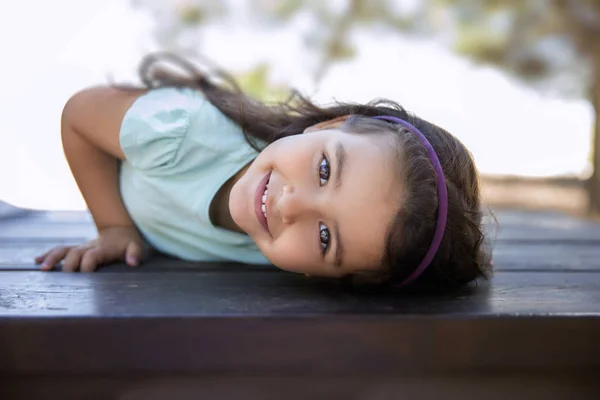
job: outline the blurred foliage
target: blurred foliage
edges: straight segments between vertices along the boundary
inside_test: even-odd
[[[600,0],[334,0],[239,0],[234,4],[230,1],[206,0],[179,0],[174,3],[157,0],[131,0],[151,7],[163,22],[158,29],[157,38],[163,47],[183,54],[201,52],[189,33],[229,13],[243,9],[248,19],[266,29],[293,23],[298,16],[310,19],[317,28],[302,32],[304,43],[319,60],[312,73],[317,85],[334,63],[354,57],[357,52],[351,34],[366,27],[389,32],[435,37],[471,59],[500,67],[530,86],[562,96],[585,97],[590,100],[598,116],[600,112]],[[280,99],[286,88],[274,87],[269,78],[268,65],[260,65],[236,76],[244,89],[254,96],[264,99]],[[600,123],[596,124],[594,146],[595,150],[594,165],[597,196],[592,201],[600,212]],[[176,18],[165,18],[171,14],[174,8]],[[188,44],[181,40],[184,35]]]
[[[253,9],[258,10],[263,18],[267,19],[276,24],[287,24],[300,13],[307,13],[315,19],[320,29],[309,33],[305,38],[305,42],[319,55],[321,60],[314,73],[315,81],[319,82],[333,63],[352,58],[356,55],[356,50],[350,38],[353,29],[362,26],[375,23],[390,26],[397,28],[401,26],[405,29],[409,29],[413,18],[401,18],[400,14],[393,11],[393,0],[347,0],[340,8],[340,2],[317,0],[282,0],[278,1],[266,0],[250,0]]]
[[[174,8],[179,20],[183,26],[195,26],[206,23],[218,16],[223,16],[227,14],[228,10],[224,3],[221,1],[184,1],[176,3]]]
[[[188,6],[183,8],[179,11],[180,19],[183,25],[195,25],[202,24],[206,20],[206,16],[202,8],[198,6]]]
[[[278,19],[286,20],[294,16],[304,5],[305,1],[303,0],[285,0],[276,2],[272,12]]]
[[[482,62],[489,63],[502,67],[540,89],[551,87],[554,91],[558,90],[563,95],[588,96],[595,67],[592,55],[596,51],[598,36],[597,30],[600,23],[600,2],[581,0],[530,0],[526,1],[512,0],[429,0],[434,7],[443,7],[453,22],[456,34],[454,46],[457,51]]]
[[[289,23],[300,14],[309,15],[320,28],[305,32],[304,42],[309,49],[319,56],[320,61],[313,71],[314,80],[318,83],[333,63],[353,58],[356,54],[356,48],[350,37],[354,29],[372,25],[376,25],[398,31],[418,31],[422,25],[412,14],[398,12],[395,0],[358,0],[336,1],[310,0],[248,0],[236,2],[234,6],[248,5],[248,11],[253,19],[267,26],[282,26]],[[173,3],[156,0],[132,0],[137,6],[141,5],[153,11],[158,22],[156,37],[161,47],[190,55],[200,51],[190,40],[194,35],[194,30],[199,30],[204,26],[232,12],[232,2],[213,0],[179,0]],[[265,87],[262,92],[269,92],[269,88]],[[268,86],[267,79],[262,82]]]
[[[590,26],[599,25],[600,1],[596,0],[344,0],[327,1],[319,0],[247,0],[231,1],[209,0],[179,0],[172,2],[157,0],[131,0],[154,10],[158,20],[162,21],[157,30],[157,38],[164,47],[192,54],[195,46],[189,43],[194,36],[190,32],[245,7],[250,18],[266,26],[287,25],[299,16],[309,16],[319,28],[303,33],[305,44],[321,58],[314,71],[315,81],[319,81],[333,63],[354,57],[356,53],[355,45],[351,39],[353,30],[371,26],[404,33],[452,36],[451,44],[457,51],[479,61],[500,66],[540,88],[561,85],[560,91],[564,94],[582,94],[586,85],[580,85],[590,75],[587,55],[590,43],[596,39],[595,34],[588,39]],[[546,80],[557,76],[561,78],[548,84]],[[585,33],[580,29],[587,26]]]
[[[285,86],[272,84],[269,80],[269,67],[267,64],[263,63],[243,73],[237,74],[235,77],[237,82],[242,90],[248,95],[266,102],[277,102],[285,100],[289,95],[289,88]]]
[[[302,33],[305,45],[320,59],[312,72],[317,85],[334,63],[353,58],[358,53],[351,36],[355,30],[369,27],[407,34],[434,35],[451,38],[450,45],[458,52],[481,62],[499,66],[519,77],[525,82],[543,91],[549,90],[565,95],[586,95],[589,91],[592,67],[589,62],[589,42],[596,39],[584,40],[590,33],[581,31],[581,27],[597,24],[594,19],[600,12],[600,1],[592,0],[347,0],[326,1],[320,0],[247,0],[234,2],[213,0],[179,0],[175,2],[165,2],[158,0],[133,0],[138,4],[153,7],[158,18],[166,21],[158,28],[157,37],[162,47],[190,54],[199,51],[191,41],[194,30],[232,13],[233,9],[247,7],[249,18],[266,27],[276,27],[292,23],[299,16],[309,16],[319,28]]]
[[[500,66],[539,88],[550,87],[563,95],[578,95],[589,99],[595,111],[595,117],[590,158],[593,166],[593,174],[588,183],[591,211],[600,214],[600,0],[530,0],[526,1],[510,0],[430,0],[431,5],[443,7],[452,18],[456,31],[455,47],[458,51],[480,61]]]

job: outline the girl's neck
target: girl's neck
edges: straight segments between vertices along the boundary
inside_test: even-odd
[[[220,227],[232,231],[242,233],[246,233],[238,227],[232,219],[229,209],[229,198],[231,190],[237,181],[244,175],[250,164],[248,164],[239,171],[221,186],[221,187],[217,192],[211,202],[209,209],[209,215],[212,225]]]

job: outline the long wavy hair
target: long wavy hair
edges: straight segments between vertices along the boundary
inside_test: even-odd
[[[342,279],[354,286],[392,287],[408,276],[418,265],[427,251],[432,239],[437,216],[438,200],[434,169],[423,145],[403,127],[369,117],[386,115],[401,118],[419,129],[428,139],[437,154],[446,178],[448,193],[448,214],[446,230],[439,249],[430,265],[412,285],[442,288],[456,288],[481,278],[490,278],[492,271],[490,254],[482,224],[484,213],[480,199],[478,174],[471,154],[459,140],[447,131],[410,113],[392,100],[379,99],[365,104],[336,102],[328,106],[319,106],[293,89],[288,100],[267,104],[244,93],[229,74],[217,68],[204,72],[191,62],[174,54],[161,52],[147,55],[140,64],[139,76],[146,89],[165,87],[186,87],[201,91],[206,99],[240,127],[248,143],[258,151],[263,150],[255,139],[268,144],[285,137],[302,133],[306,128],[321,122],[344,116],[350,116],[341,128],[348,132],[366,134],[386,133],[395,136],[399,157],[402,161],[400,170],[404,189],[402,205],[387,228],[384,258],[380,269],[375,272],[358,272]],[[180,73],[165,67],[169,65],[177,67]]]

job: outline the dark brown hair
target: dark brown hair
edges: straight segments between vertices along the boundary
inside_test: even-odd
[[[378,133],[392,134],[397,139],[399,156],[402,160],[402,179],[405,192],[403,202],[395,218],[389,223],[382,268],[377,273],[358,273],[344,279],[354,284],[392,287],[410,274],[422,260],[431,242],[437,215],[438,201],[434,169],[423,145],[402,126],[368,117],[385,115],[398,117],[410,123],[422,132],[431,143],[439,158],[446,178],[448,193],[448,215],[446,231],[439,249],[430,266],[413,285],[449,288],[462,286],[479,278],[488,278],[491,273],[490,257],[486,248],[477,171],[470,153],[458,139],[443,129],[408,112],[391,100],[378,100],[365,104],[342,103],[338,102],[326,107],[318,106],[294,90],[286,101],[267,104],[244,94],[229,75],[217,69],[208,73],[202,72],[191,62],[169,53],[155,53],[147,56],[140,65],[140,77],[145,87],[149,89],[168,86],[193,88],[201,91],[206,98],[227,117],[240,126],[247,141],[258,151],[263,150],[254,139],[270,143],[287,136],[300,134],[309,126],[343,116],[351,116],[342,128],[349,132],[369,134]],[[183,74],[165,68],[170,64],[182,70]]]

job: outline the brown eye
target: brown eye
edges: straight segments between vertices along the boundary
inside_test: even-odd
[[[328,228],[322,223],[320,223],[319,226],[320,231],[319,234],[319,238],[322,249],[321,252],[323,256],[326,252],[329,246],[330,242],[330,233]]]
[[[330,175],[330,168],[329,163],[326,157],[324,156],[319,166],[319,172],[320,186],[324,186],[326,184],[329,179]]]

